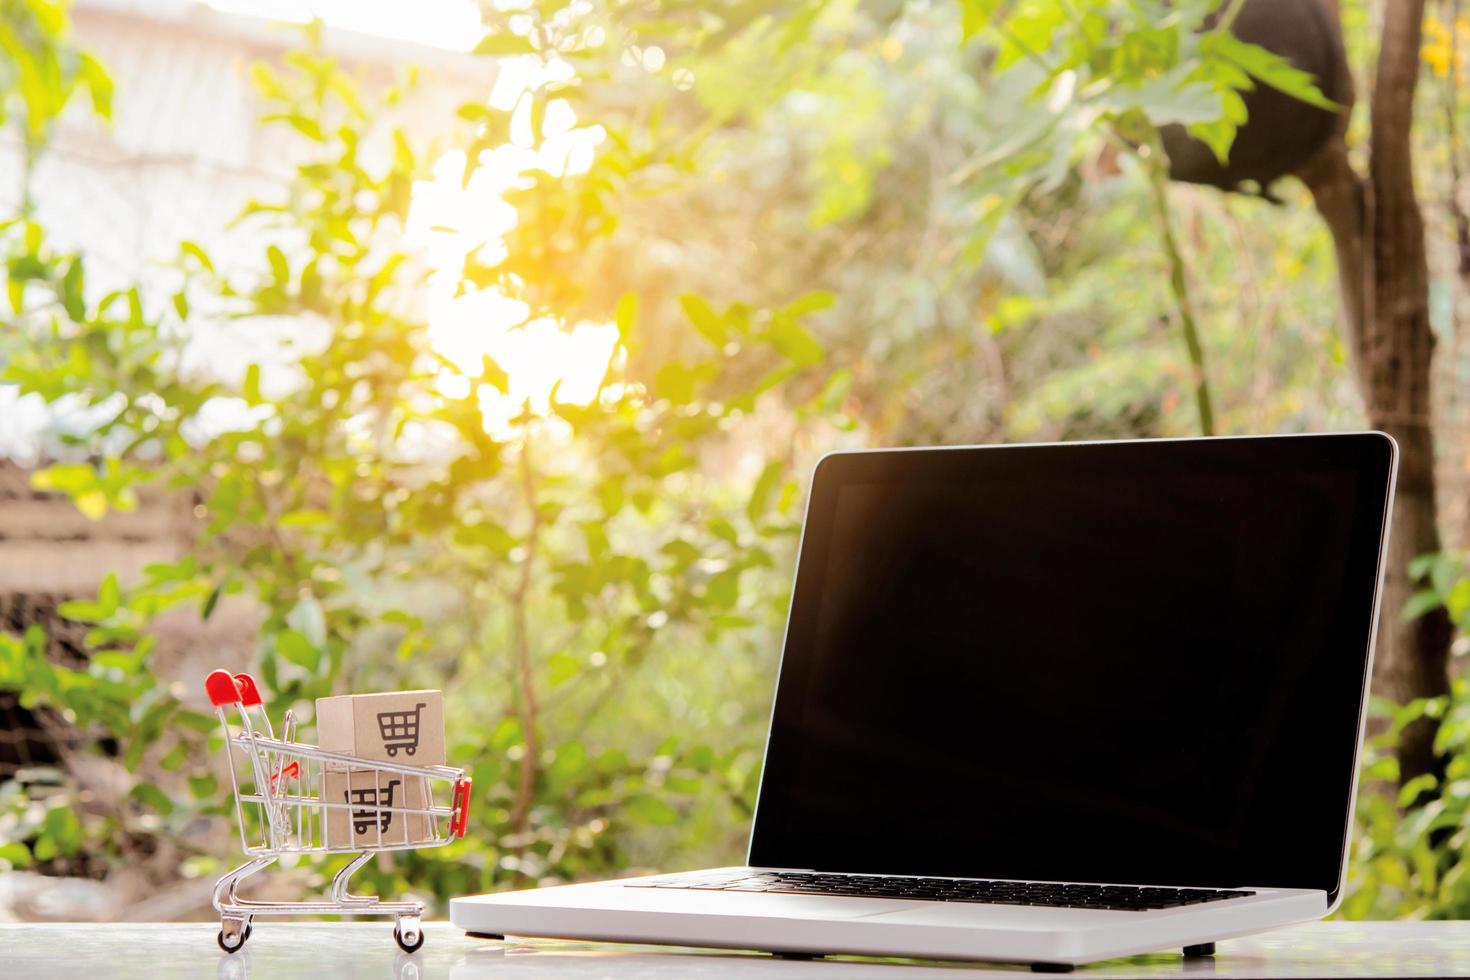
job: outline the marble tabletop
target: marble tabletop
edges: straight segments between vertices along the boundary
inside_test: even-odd
[[[173,978],[380,978],[384,980],[560,978],[648,978],[704,978],[828,980],[985,980],[1037,976],[1024,969],[998,964],[927,963],[850,958],[809,961],[782,960],[766,954],[551,941],[495,941],[470,938],[448,923],[426,923],[427,944],[411,956],[394,946],[389,922],[297,922],[257,920],[251,940],[241,952],[226,956],[215,944],[216,925],[203,923],[0,924],[0,977],[72,980],[169,980]],[[1115,960],[1078,969],[1075,978],[1259,977],[1470,977],[1470,922],[1321,922],[1220,943],[1217,957],[1186,961],[1176,953]]]

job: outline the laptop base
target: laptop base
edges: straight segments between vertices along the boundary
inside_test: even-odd
[[[1038,972],[1167,949],[1186,950],[1190,960],[1209,955],[1216,941],[1321,917],[1331,905],[1326,894],[1315,890],[1259,888],[1249,896],[1148,912],[840,896],[691,890],[647,885],[668,876],[558,886],[454,899],[450,904],[450,921],[469,934],[758,951],[771,955],[844,955],[1008,962],[1027,967],[1039,963]],[[742,868],[699,871],[710,878]],[[765,872],[791,869],[742,869]]]

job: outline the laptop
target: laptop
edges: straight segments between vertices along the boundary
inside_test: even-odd
[[[1341,901],[1397,454],[1390,436],[1368,433],[841,452],[821,459],[812,483],[746,865],[456,898],[449,917],[471,935],[542,937],[750,949],[801,957],[844,954],[1021,962],[1043,971],[1168,948],[1207,956],[1215,941],[1327,915]]]

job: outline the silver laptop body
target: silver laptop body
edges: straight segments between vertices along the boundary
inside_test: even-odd
[[[1215,941],[1327,915],[1341,899],[1398,450],[1383,433],[863,451],[825,456],[813,478],[747,865],[457,898],[450,919],[469,933],[764,950],[789,955],[851,954],[1024,962],[1042,971],[1171,947],[1206,955]]]

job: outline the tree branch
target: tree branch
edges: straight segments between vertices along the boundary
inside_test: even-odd
[[[1426,370],[1422,384],[1418,376],[1430,356],[1434,338],[1427,327],[1428,279],[1422,214],[1417,201],[1413,170],[1411,129],[1420,62],[1424,0],[1398,0],[1385,6],[1380,49],[1370,108],[1368,242],[1371,249],[1369,271],[1376,291],[1362,341],[1368,354],[1370,419],[1375,425],[1398,424],[1429,425],[1430,404]]]
[[[1144,161],[1147,178],[1151,188],[1162,241],[1169,268],[1169,282],[1191,364],[1192,382],[1201,434],[1207,436],[1215,435],[1215,419],[1205,362],[1205,354],[1200,335],[1184,259],[1175,234],[1167,196],[1168,175],[1165,155],[1161,145],[1156,141],[1148,158]]]
[[[518,582],[512,597],[515,651],[519,684],[518,706],[522,730],[524,754],[520,762],[518,783],[509,822],[512,835],[522,836],[528,828],[530,808],[534,799],[536,770],[539,747],[537,728],[539,721],[539,710],[532,669],[527,607],[529,600],[533,569],[542,523],[541,513],[537,504],[534,473],[530,456],[530,425],[528,421],[523,437],[520,456],[522,492],[530,513],[530,527],[524,545],[526,553],[521,564]]]
[[[1344,319],[1345,344],[1361,390],[1366,390],[1367,378],[1364,345],[1365,322],[1372,308],[1373,280],[1367,265],[1368,187],[1349,161],[1347,145],[1341,137],[1334,137],[1297,173],[1310,190],[1316,208],[1328,227],[1335,249]]]

